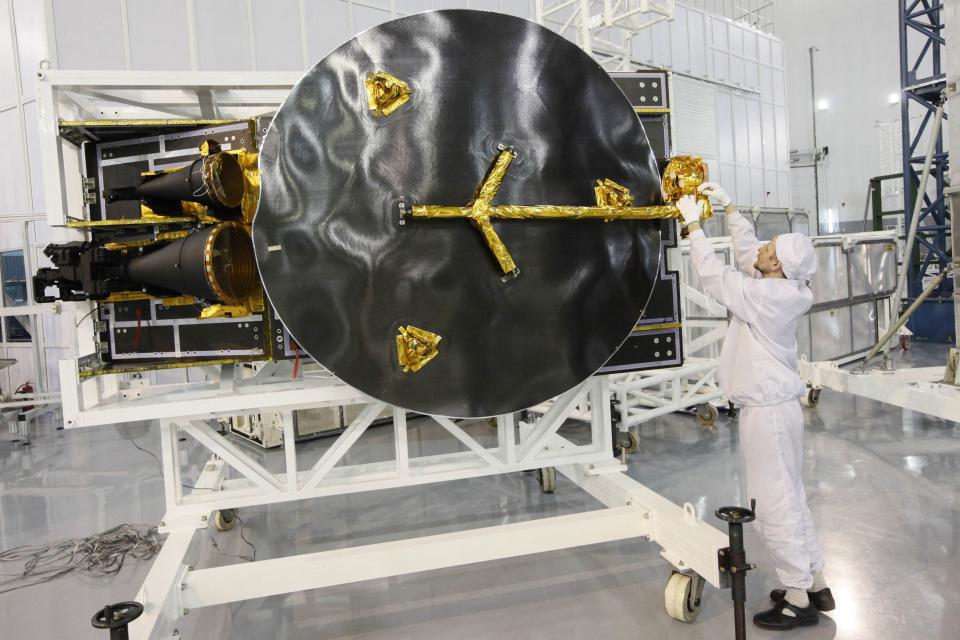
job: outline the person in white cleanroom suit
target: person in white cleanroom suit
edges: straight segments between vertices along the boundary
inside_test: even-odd
[[[817,624],[820,612],[834,609],[834,600],[823,579],[824,561],[801,480],[803,419],[799,398],[808,391],[798,375],[796,331],[798,319],[810,309],[813,297],[808,282],[817,269],[816,253],[808,237],[795,233],[781,234],[766,244],[758,241],[751,224],[739,214],[719,184],[707,182],[698,189],[718,202],[724,209],[733,244],[736,266],[725,266],[715,254],[699,224],[701,206],[692,195],[683,197],[677,204],[689,233],[691,262],[705,292],[726,307],[732,316],[722,349],[718,375],[720,387],[730,401],[740,405],[739,432],[743,466],[749,498],[756,498],[757,527],[772,557],[779,579],[786,588],[772,591],[773,608],[755,615],[754,623],[764,628],[784,629]]]

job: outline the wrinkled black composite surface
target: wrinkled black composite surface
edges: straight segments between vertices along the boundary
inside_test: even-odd
[[[659,180],[654,159],[634,110],[608,75],[572,43],[533,23],[501,14],[450,9],[390,21],[357,36],[325,57],[296,85],[274,119],[260,152],[262,190],[253,232],[259,268],[270,300],[301,347],[345,382],[378,399],[418,412],[464,417],[501,414],[531,406],[570,389],[596,371],[626,337],[644,309],[659,262],[659,231],[655,222],[503,221],[493,223],[520,269],[520,277],[506,285],[479,232],[465,220],[396,222],[395,203],[466,205],[501,143],[514,146],[518,153],[493,204],[593,204],[593,179],[610,178],[630,188],[637,204],[659,203]],[[410,324],[442,335],[440,354],[417,373],[402,373],[394,345],[398,327]],[[409,102],[387,117],[377,118],[368,110],[363,81],[368,71],[383,70],[409,83],[414,92]]]

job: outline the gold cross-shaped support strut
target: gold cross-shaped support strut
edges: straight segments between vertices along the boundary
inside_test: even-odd
[[[614,220],[680,218],[680,213],[675,204],[682,195],[695,195],[703,204],[704,211],[700,220],[705,220],[713,214],[707,198],[695,190],[705,180],[706,168],[701,159],[696,157],[679,156],[672,158],[663,175],[663,195],[667,205],[637,207],[631,206],[632,196],[628,189],[609,179],[595,180],[596,206],[538,205],[492,205],[491,201],[498,191],[508,169],[516,154],[512,148],[500,145],[500,151],[477,188],[470,203],[463,207],[440,205],[414,205],[410,215],[414,218],[465,218],[471,221],[481,232],[505,276],[517,276],[519,270],[504,244],[493,228],[492,219]]]

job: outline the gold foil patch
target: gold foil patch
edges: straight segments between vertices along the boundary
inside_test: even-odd
[[[408,325],[405,327],[401,326],[396,337],[396,346],[399,363],[404,372],[416,372],[438,355],[438,345],[442,337],[427,330]]]
[[[383,71],[368,72],[365,85],[368,101],[368,107],[375,113],[376,117],[388,116],[408,101],[412,91],[407,83]]]

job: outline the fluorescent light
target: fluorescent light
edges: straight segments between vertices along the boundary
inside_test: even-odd
[[[888,98],[888,103],[891,105],[898,104],[900,101],[900,94],[898,93],[891,93]]]
[[[825,99],[819,99],[816,105],[817,110],[821,111],[826,110],[829,108],[829,102]]]

